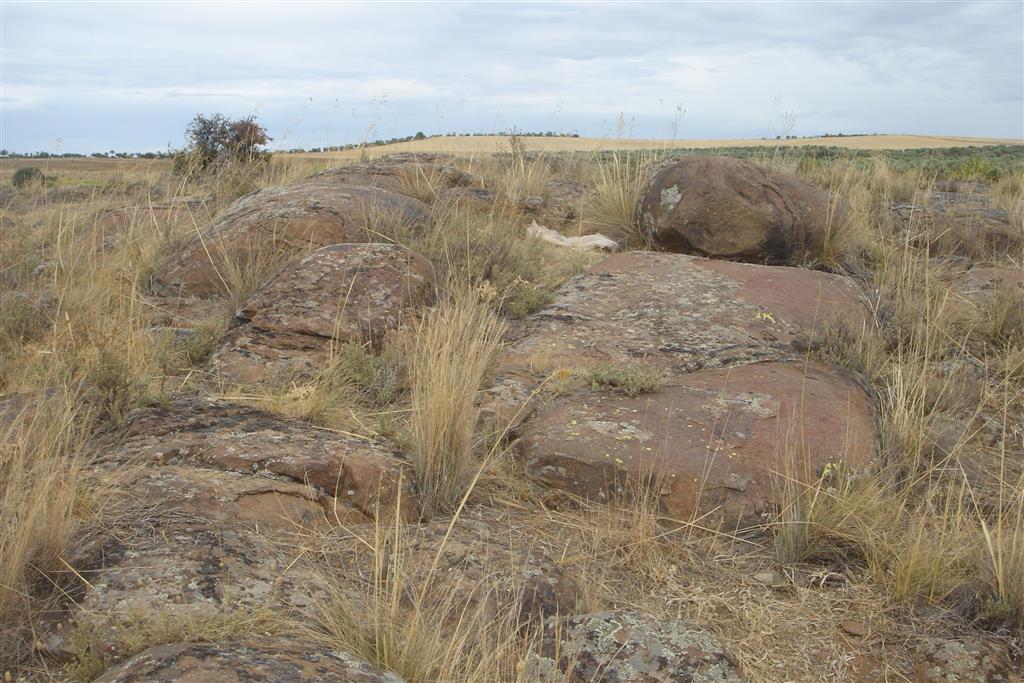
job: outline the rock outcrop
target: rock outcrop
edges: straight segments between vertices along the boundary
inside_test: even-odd
[[[362,660],[346,653],[313,647],[304,641],[268,637],[218,643],[173,643],[149,648],[96,679],[97,683],[249,683],[254,681],[279,682],[317,681],[323,683],[403,683],[403,679],[395,674],[382,671]]]
[[[935,192],[925,204],[896,203],[891,206],[893,216],[897,223],[907,234],[911,243],[922,248],[927,247],[933,254],[983,258],[1024,255],[1024,222],[1012,220],[1006,211],[991,208],[984,193],[971,192],[960,194]]]
[[[295,537],[342,524],[358,524],[394,514],[400,497],[403,520],[418,519],[414,478],[407,463],[377,444],[284,420],[250,407],[208,399],[185,397],[134,412],[124,437],[105,452],[95,465],[139,501],[137,512],[77,546],[75,559],[82,581],[69,622],[39,638],[46,653],[60,660],[71,655],[70,641],[85,630],[104,652],[119,654],[126,630],[173,625],[182,626],[235,616],[242,618],[267,610],[313,618],[330,593],[321,573],[303,560],[304,553],[293,546]]]
[[[549,680],[545,675],[569,683],[688,683],[699,681],[710,683],[738,683],[742,680],[733,659],[710,632],[678,620],[659,620],[634,612],[617,611],[581,615],[552,623],[546,635],[547,651],[529,662],[529,670],[540,680]]]
[[[354,185],[376,187],[399,193],[407,193],[412,186],[425,185],[440,189],[467,188],[479,184],[479,179],[455,166],[456,158],[451,155],[428,153],[397,153],[374,160],[326,170],[314,175],[309,181],[315,184],[329,186],[350,186]]]
[[[256,479],[270,491],[280,480],[310,486],[315,494],[305,494],[304,498],[322,503],[323,515],[331,520],[370,521],[382,512],[389,515],[401,491],[403,514],[412,519],[417,517],[414,476],[406,461],[377,444],[286,420],[249,406],[210,399],[184,397],[134,412],[122,445],[104,455],[103,464],[119,466],[145,465],[143,471],[154,472],[167,465],[185,465],[198,468],[203,472],[236,472]]]
[[[769,172],[745,161],[726,157],[690,156],[668,162],[658,168],[642,193],[636,214],[653,245],[668,251],[771,264],[794,264],[812,258],[831,233],[841,230],[847,218],[844,206],[824,191],[807,184],[790,174]]]
[[[379,241],[374,227],[375,221],[386,220],[400,221],[415,225],[429,221],[429,208],[418,200],[379,188],[316,183],[308,181],[285,187],[266,188],[238,199],[212,224],[184,246],[180,255],[154,278],[154,293],[166,296],[212,297],[224,292],[233,272],[255,267],[262,262],[281,260],[288,254],[299,254],[332,244],[370,242]]]
[[[875,454],[875,427],[871,406],[861,385],[836,368],[818,363],[772,362],[701,371],[680,377],[658,392],[632,397],[610,392],[588,392],[541,409],[535,419],[523,428],[519,445],[528,473],[544,484],[588,499],[608,501],[622,496],[627,478],[650,486],[658,497],[664,514],[676,520],[744,527],[767,521],[780,503],[780,487],[787,478],[812,482],[824,472],[863,468]]]
[[[212,361],[212,366],[220,375],[234,382],[257,383],[269,380],[287,380],[311,375],[328,366],[331,353],[340,344],[351,342],[379,348],[385,334],[396,328],[403,317],[413,316],[434,300],[435,286],[433,267],[424,257],[393,244],[339,244],[322,248],[282,268],[272,280],[248,298],[236,315],[237,326],[230,331],[223,345]]]
[[[759,266],[669,254],[633,252],[611,257],[563,286],[552,303],[514,329],[484,408],[499,430],[509,426],[528,470],[549,487],[602,501],[619,492],[626,476],[654,488],[666,514],[683,519],[706,515],[728,527],[747,526],[780,504],[778,484],[788,474],[809,482],[831,466],[863,467],[876,452],[873,410],[865,389],[850,373],[805,359],[805,348],[830,327],[842,325],[859,332],[868,316],[853,283],[841,277],[803,269]],[[641,362],[662,376],[663,388],[634,398],[585,386],[565,395],[541,401],[548,379],[559,373],[583,375],[596,366],[627,367]]]

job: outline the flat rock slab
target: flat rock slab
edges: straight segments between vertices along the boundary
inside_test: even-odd
[[[629,252],[612,256],[560,288],[551,304],[527,319],[513,334],[515,342],[511,357],[523,364],[538,353],[553,363],[643,362],[676,373],[786,357],[793,353],[793,343],[831,325],[842,324],[859,331],[869,317],[854,283],[845,277],[805,269],[760,266],[655,252]]]
[[[510,344],[503,356],[485,410],[503,424],[515,426],[530,413],[521,409],[533,390],[551,369],[584,367],[605,364],[627,365],[642,362],[672,377],[702,369],[797,357],[808,342],[831,326],[844,326],[858,333],[868,322],[868,314],[855,284],[848,278],[806,269],[750,265],[683,255],[649,252],[625,252],[606,259],[559,288],[552,303],[523,321],[511,334]]]
[[[548,486],[590,499],[608,501],[622,492],[627,478],[650,486],[658,496],[664,513],[676,520],[700,519],[702,525],[735,528],[758,524],[764,515],[778,510],[784,477],[813,482],[827,466],[862,468],[876,453],[876,429],[871,405],[865,390],[846,372],[825,364],[796,362],[771,362],[697,372],[680,377],[659,392],[632,397],[610,392],[588,392],[544,407],[522,430],[518,448],[530,474]]]
[[[393,509],[401,490],[403,516],[418,517],[413,474],[407,462],[378,444],[285,420],[252,407],[209,399],[184,397],[134,412],[123,444],[105,454],[102,460],[104,464],[159,465],[181,465],[248,474],[254,478],[282,479],[310,486],[328,497],[332,517],[338,507],[343,510],[342,519],[355,510],[366,520]]]
[[[914,669],[914,683],[1017,683],[1021,680],[1019,668],[1015,668],[1005,642],[1001,643],[994,640],[987,642],[974,636],[962,639],[936,638],[921,638],[918,644]]]
[[[340,244],[324,247],[286,266],[265,286],[250,296],[236,316],[237,323],[212,361],[213,369],[228,380],[243,383],[257,383],[269,380],[289,380],[314,374],[328,366],[332,350],[339,344],[351,342],[379,347],[386,333],[397,328],[403,317],[414,317],[435,299],[435,279],[432,264],[417,253],[393,244]]]
[[[423,224],[429,220],[429,207],[416,199],[375,187],[320,184],[308,181],[290,186],[266,188],[240,198],[230,205],[215,223],[187,243],[180,254],[154,278],[153,293],[165,296],[213,297],[224,292],[227,273],[246,264],[273,259],[292,252],[301,253],[332,244],[377,241],[373,226],[376,219],[398,220],[413,224]]]
[[[419,182],[426,182],[435,187],[447,189],[468,187],[480,182],[477,178],[453,165],[457,159],[451,155],[427,153],[397,153],[371,161],[325,170],[311,177],[308,182],[324,185],[356,185],[376,187],[402,194],[409,186]]]
[[[251,683],[256,681],[286,683],[297,683],[301,681],[316,681],[326,683],[403,683],[403,679],[396,674],[385,672],[354,656],[340,652],[330,652],[301,641],[267,637],[220,643],[174,643],[153,647],[110,670],[97,679],[97,683]]]
[[[664,162],[655,171],[640,198],[636,214],[652,243],[669,251],[767,263],[798,263],[811,258],[826,241],[831,231],[838,233],[847,219],[844,205],[825,191],[807,184],[792,174],[771,172],[740,159],[710,156],[688,156]]]
[[[546,652],[534,658],[528,666],[538,680],[557,680],[569,683],[738,683],[742,680],[735,661],[710,632],[683,621],[668,619],[661,620],[637,612],[615,611],[574,616],[562,621],[553,622],[545,635]]]
[[[81,633],[107,656],[122,656],[127,633],[181,629],[187,633],[191,624],[247,619],[259,613],[292,614],[312,619],[331,594],[320,575],[303,561],[303,549],[258,532],[251,524],[173,509],[165,502],[159,509],[139,512],[134,519],[105,529],[105,534],[75,549],[74,563],[83,582],[73,600],[67,623],[52,625],[39,638],[46,654],[60,660],[74,656]]]

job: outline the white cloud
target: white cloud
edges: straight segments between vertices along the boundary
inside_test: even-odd
[[[361,139],[370,128],[383,137],[428,131],[550,128],[609,135],[622,112],[637,136],[664,136],[672,129],[680,102],[687,111],[678,132],[691,136],[759,136],[778,129],[785,114],[797,115],[796,133],[883,131],[1011,136],[1024,136],[1024,56],[1021,3],[687,4],[262,4],[18,4],[3,2],[1,54],[3,147],[40,150],[60,136],[66,148],[90,149],[174,143],[193,113],[220,109],[231,116],[257,112],[276,138],[318,146]]]

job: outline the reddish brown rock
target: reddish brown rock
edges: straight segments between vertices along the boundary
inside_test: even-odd
[[[439,519],[401,528],[401,574],[409,585],[425,591],[425,598],[448,608],[453,597],[459,607],[451,617],[464,617],[462,610],[465,605],[496,615],[510,608],[516,609],[521,624],[539,624],[549,617],[574,613],[582,606],[582,593],[574,578],[540,547],[529,529],[507,517],[504,510],[473,506],[466,508],[452,528],[450,519]],[[323,545],[329,549],[328,560],[336,573],[358,582],[374,575],[374,564],[380,557],[364,543],[354,540],[350,529],[337,528],[331,531]],[[372,586],[364,585],[357,592],[372,591]]]
[[[1014,220],[1004,211],[992,208],[986,195],[979,193],[956,194],[953,200],[942,200],[943,193],[934,193],[928,205],[914,204],[894,204],[890,209],[898,224],[907,234],[911,243],[922,248],[928,248],[933,255],[955,255],[973,258],[985,258],[1024,255],[1024,222]]]
[[[396,328],[403,318],[413,317],[434,300],[435,282],[432,265],[423,257],[395,244],[340,244],[322,248],[283,268],[271,281],[250,297],[236,316],[238,323],[212,361],[213,369],[234,382],[289,381],[298,377],[312,375],[328,366],[332,349],[343,343],[352,342],[378,347],[386,333]]]
[[[304,641],[265,637],[219,643],[173,643],[150,648],[112,669],[97,679],[97,683],[250,683],[254,681],[279,682],[317,681],[323,683],[403,683],[403,679],[395,674],[379,670],[361,659],[339,651],[328,651]]]
[[[321,573],[305,560],[306,551],[296,545],[297,539],[309,544],[311,531],[322,533],[335,526],[372,523],[377,514],[394,515],[400,495],[402,519],[418,519],[414,481],[408,464],[377,444],[280,419],[250,407],[207,399],[186,397],[133,412],[127,431],[94,463],[135,502],[130,515],[116,517],[100,534],[86,538],[74,548],[70,559],[82,579],[68,625],[51,629],[39,639],[50,656],[68,657],[70,640],[83,631],[107,653],[118,653],[133,629],[187,627],[205,620],[245,619],[263,610],[314,617],[330,592]]]
[[[91,230],[86,233],[88,239],[95,240],[100,248],[109,249],[127,241],[147,237],[154,233],[173,230],[181,226],[192,226],[201,227],[207,225],[211,217],[205,200],[190,197],[172,200],[159,201],[144,205],[121,207],[108,210],[98,215]]]
[[[1024,269],[998,266],[975,266],[965,272],[958,286],[958,293],[968,300],[977,304],[986,302],[999,292],[1011,293],[1024,297]]]
[[[741,679],[735,659],[728,654],[715,636],[706,630],[680,620],[656,618],[636,612],[616,611],[574,616],[551,624],[545,635],[545,650],[541,655],[532,657],[528,664],[531,680],[556,680],[571,683],[690,683],[699,681],[709,683],[739,683]]]
[[[803,346],[830,326],[839,325],[858,333],[869,319],[855,284],[847,278],[806,269],[760,266],[663,253],[629,252],[612,256],[560,288],[551,304],[522,322],[513,332],[510,346],[500,362],[496,385],[488,392],[495,397],[485,408],[505,425],[514,414],[517,422],[530,414],[520,408],[539,382],[553,369],[582,367],[607,363],[625,365],[642,362],[670,375],[703,369],[800,356]]]
[[[454,166],[456,159],[453,155],[426,153],[397,153],[374,160],[326,170],[313,176],[309,182],[327,185],[357,185],[382,188],[396,193],[411,194],[418,187],[449,188],[469,187],[480,182],[474,176]]]
[[[689,156],[666,162],[655,173],[642,194],[637,211],[640,222],[654,245],[669,251],[748,261],[781,264],[799,263],[813,257],[831,231],[839,231],[847,219],[845,208],[826,192],[803,182],[793,175],[771,172],[744,161],[727,157]]]
[[[868,463],[876,452],[875,425],[871,405],[863,388],[845,372],[830,366],[809,362],[771,362],[697,372],[677,378],[661,391],[631,398],[617,393],[588,392],[545,407],[522,431],[519,448],[529,473],[544,484],[588,499],[608,500],[620,492],[627,477],[654,488],[665,514],[680,521],[700,518],[706,526],[721,522],[729,528],[753,525],[778,508],[783,478],[813,481],[828,466],[841,466],[857,469]]]
[[[425,223],[429,218],[429,208],[417,200],[379,188],[307,183],[267,188],[240,198],[230,206],[215,223],[185,245],[181,254],[154,279],[154,293],[165,296],[213,297],[225,291],[225,274],[247,263],[275,260],[294,252],[307,252],[326,245],[375,241],[374,221],[386,218],[416,224]]]
[[[373,519],[378,512],[391,510],[402,490],[402,515],[414,519],[418,514],[414,493],[414,477],[407,462],[375,443],[284,420],[252,407],[215,400],[185,397],[137,411],[133,414],[123,445],[105,455],[104,463],[147,465],[182,465],[243,473],[256,477],[287,480],[309,485],[330,498],[326,503],[331,519],[339,513],[345,519],[353,509],[365,520]]]

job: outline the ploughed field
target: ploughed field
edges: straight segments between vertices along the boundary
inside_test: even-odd
[[[166,162],[57,160],[42,169],[48,180],[4,191],[0,235],[0,535],[0,666],[16,680],[223,681],[1012,681],[1021,669],[1024,596],[1024,163],[1007,150],[853,154],[773,148],[726,155],[633,152],[558,154],[532,138],[508,151],[456,147],[483,139],[455,138],[443,154],[428,147],[340,165],[318,155],[281,155],[262,167],[223,167],[214,177],[176,178]],[[612,249],[581,249],[573,238],[598,234],[611,239]]]

